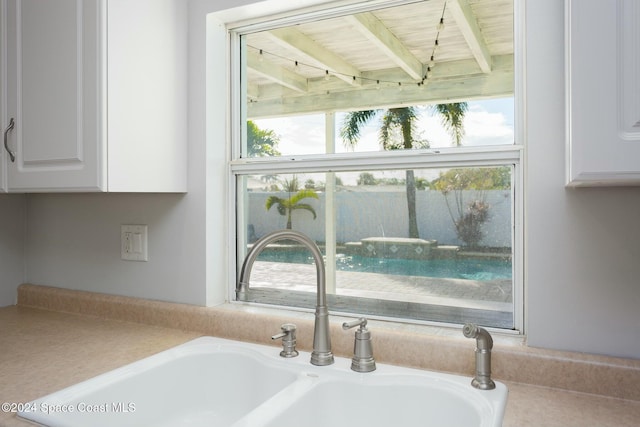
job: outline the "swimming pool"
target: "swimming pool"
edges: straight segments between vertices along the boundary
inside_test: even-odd
[[[343,271],[365,272],[405,276],[417,276],[441,278],[453,278],[483,281],[496,280],[510,280],[512,276],[512,261],[508,258],[468,258],[460,257],[456,259],[433,259],[423,260],[365,257],[353,255],[338,254],[336,258],[336,270]],[[303,251],[294,251],[272,250],[267,249],[258,256],[258,260],[272,262],[304,264],[313,264],[313,258],[307,253]]]

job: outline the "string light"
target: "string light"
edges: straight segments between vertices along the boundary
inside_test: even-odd
[[[301,66],[318,70],[324,70],[324,80],[329,81],[331,74],[344,77],[350,77],[354,84],[359,81],[364,82],[375,82],[375,88],[380,89],[382,84],[396,84],[399,91],[403,91],[403,82],[377,79],[341,73],[337,71],[332,71],[299,61],[290,59],[280,55],[259,49],[259,62],[263,61],[265,54],[287,61],[292,61],[296,70],[299,70]],[[440,19],[436,27],[437,32],[432,51],[427,66],[426,71],[420,82],[409,82],[414,83],[422,90],[427,84],[428,79],[432,78],[433,73],[433,69],[436,63],[435,56],[441,46],[439,38],[441,31],[445,29],[444,18],[444,14],[448,3],[445,1]],[[329,90],[325,93],[329,94]]]
[[[439,37],[440,37],[440,33],[444,28],[444,15],[447,4],[446,0],[444,3],[442,12],[440,20],[436,27],[437,31],[431,56],[428,64],[427,71],[423,79],[423,83],[427,79],[432,78],[432,70],[435,65],[435,55],[437,51],[440,46]]]

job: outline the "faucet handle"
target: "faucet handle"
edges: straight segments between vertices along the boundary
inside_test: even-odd
[[[291,323],[286,323],[281,326],[281,332],[271,337],[273,341],[282,338],[283,349],[280,353],[281,357],[289,358],[298,356],[298,352],[295,347],[296,345],[296,325]]]
[[[344,322],[342,326],[343,330],[347,330],[357,326],[360,326],[360,329],[366,328],[367,323],[367,319],[362,317],[350,322]]]
[[[345,331],[359,325],[359,329],[355,332],[354,353],[352,360],[351,369],[357,372],[370,372],[376,369],[375,361],[373,355],[371,340],[371,334],[366,327],[367,323],[367,318],[360,318],[350,322],[344,322],[342,327]]]

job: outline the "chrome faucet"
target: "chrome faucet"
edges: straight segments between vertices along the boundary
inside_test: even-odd
[[[325,267],[322,255],[317,245],[307,236],[302,233],[291,230],[280,230],[268,234],[256,241],[244,260],[236,288],[236,299],[242,301],[246,301],[252,267],[257,257],[267,245],[276,241],[288,239],[300,243],[309,249],[313,256],[317,274],[317,300],[315,314],[313,349],[311,356],[311,364],[321,366],[329,365],[335,362],[331,349],[326,292]]]
[[[468,323],[463,326],[463,335],[468,338],[476,338],[475,360],[476,364],[476,373],[474,378],[471,383],[473,387],[483,390],[490,390],[495,389],[495,384],[491,377],[491,352],[493,345],[493,340],[489,332],[483,328],[479,327],[474,324]]]

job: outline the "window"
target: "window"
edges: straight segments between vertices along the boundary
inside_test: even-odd
[[[393,2],[393,6],[372,9],[368,2],[235,27],[232,34],[234,121],[231,174],[234,183],[238,268],[252,243],[267,233],[284,227],[303,232],[316,241],[325,256],[329,310],[386,318],[453,323],[475,322],[490,327],[520,330],[522,321],[521,214],[521,150],[515,126],[514,17],[512,1],[477,1],[467,11],[443,0]],[[312,257],[292,241],[270,245],[255,262],[247,301],[313,309],[315,303],[315,274]]]

